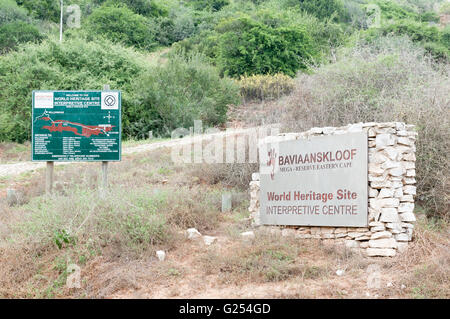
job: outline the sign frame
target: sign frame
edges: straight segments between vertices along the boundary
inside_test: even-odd
[[[350,132],[343,134],[314,136],[292,140],[281,140],[270,138],[260,144],[260,192],[259,196],[261,224],[277,226],[286,225],[292,226],[345,227],[368,227],[368,139],[367,132]],[[355,193],[355,198],[339,197],[339,190]],[[345,163],[343,155],[339,161],[332,156],[341,150],[341,156],[346,149],[348,157]],[[307,154],[318,156],[313,160],[306,160]],[[333,194],[327,198],[323,198],[323,194]],[[327,161],[323,160],[327,151],[331,154],[326,155]],[[355,155],[350,151],[355,147]],[[363,174],[356,177],[353,174]],[[352,221],[352,215],[357,215]],[[290,158],[285,162],[286,157]]]
[[[119,130],[118,131],[118,158],[108,159],[103,158],[87,159],[84,158],[79,160],[75,159],[60,159],[56,158],[48,159],[35,159],[35,144],[34,125],[32,121],[31,126],[31,140],[32,138],[31,145],[31,161],[34,162],[98,162],[120,162],[122,159],[122,94],[121,90],[32,90],[32,108],[31,112],[32,118],[31,120],[34,121],[35,117],[35,99],[36,93],[100,93],[101,98],[103,93],[116,93],[118,97],[118,110],[117,110],[119,118],[118,121]],[[40,107],[36,109],[49,109],[49,107]],[[102,104],[102,100],[100,100],[100,105]]]

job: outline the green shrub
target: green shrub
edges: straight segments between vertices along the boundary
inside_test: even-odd
[[[284,95],[291,93],[294,87],[294,80],[290,77],[283,74],[278,74],[274,75],[255,75],[247,77],[241,77],[239,81],[241,95],[246,101],[253,100],[265,100],[276,99]]]
[[[19,21],[28,22],[29,22],[29,18],[27,15],[27,10],[23,8],[17,6],[17,3],[13,0],[2,0],[0,3],[0,26],[6,23]]]
[[[254,10],[247,16],[237,13],[222,14],[228,18],[221,18],[219,24],[214,26],[214,19],[206,17],[201,21],[208,21],[198,26],[196,35],[174,44],[175,49],[187,52],[198,51],[209,57],[212,63],[221,67],[222,73],[226,71],[228,62],[221,65],[219,60],[220,52],[220,43],[225,34],[229,36],[234,33],[235,38],[242,38],[251,43],[242,43],[242,54],[236,50],[235,55],[230,57],[230,60],[239,59],[248,59],[250,66],[242,65],[245,69],[255,67],[251,64],[260,63],[262,59],[268,60],[269,69],[273,69],[272,63],[280,65],[284,61],[277,61],[275,50],[279,50],[286,55],[278,60],[284,59],[287,64],[295,60],[293,64],[300,64],[301,68],[306,67],[297,61],[310,62],[312,57],[315,62],[328,60],[329,54],[335,48],[345,43],[347,38],[344,28],[340,24],[327,20],[323,21],[308,13],[301,11],[295,7],[286,9],[279,3],[266,3],[264,9]],[[300,28],[302,34],[307,30],[306,40],[296,41],[286,35],[297,35]],[[310,54],[296,58],[292,51],[310,51]],[[252,71],[244,70],[242,72],[249,74],[265,73],[267,70]],[[253,30],[257,35],[250,35],[248,30],[256,26],[262,26],[259,30]],[[269,39],[266,43],[252,42],[252,36],[262,41]],[[272,70],[273,74],[283,72],[284,67],[277,66],[278,71]],[[294,74],[299,67],[295,65],[293,73],[289,70],[286,74]],[[231,49],[237,49],[238,43],[232,43]],[[279,39],[271,44],[274,37]],[[263,49],[265,54],[259,54]],[[286,43],[292,39],[293,43]],[[264,34],[269,34],[265,39]],[[228,41],[233,42],[233,37]],[[228,52],[231,56],[234,52]],[[287,45],[287,50],[283,51]]]
[[[193,126],[194,120],[202,120],[205,125],[217,125],[225,122],[228,104],[237,103],[239,99],[239,89],[232,81],[226,78],[221,78],[217,70],[205,62],[204,58],[198,55],[186,57],[174,54],[165,65],[156,67],[144,74],[135,81],[136,99],[138,103],[130,112],[130,121],[135,123],[124,130],[128,136],[141,136],[151,130],[160,134],[169,135],[172,130],[181,127],[187,128]]]
[[[217,43],[219,38],[219,34],[213,30],[202,30],[196,35],[173,44],[173,48],[174,52],[182,54],[187,53],[194,53],[198,52],[204,55],[208,58],[211,64],[216,64],[217,52]]]
[[[50,20],[54,22],[59,22],[60,16],[60,5],[59,1],[55,0],[16,0],[17,4],[27,9],[32,17],[43,20]]]
[[[224,7],[230,4],[230,0],[192,0],[186,3],[190,5],[196,10],[202,11],[207,10],[214,12],[219,11]]]
[[[152,0],[93,0],[93,4],[101,5],[105,3],[112,4],[125,4],[129,8],[136,13],[147,17],[151,17],[166,16],[167,14],[167,10],[156,3]]]
[[[412,41],[417,42],[422,42],[420,41],[429,42],[439,42],[439,29],[434,26],[428,26],[427,24],[413,21],[409,20],[400,20],[400,21],[387,25],[382,28],[382,34],[385,35],[389,34],[394,35],[408,35]]]
[[[37,28],[25,22],[18,21],[0,25],[0,53],[4,54],[5,53],[17,47],[17,45],[21,43],[32,42],[39,42],[44,38],[39,32]]]
[[[421,13],[432,11],[433,11],[444,1],[440,0],[403,0],[398,2],[402,3],[400,4],[410,7],[413,11]]]
[[[172,32],[173,42],[177,42],[189,37],[195,34],[196,30],[195,21],[194,23],[193,14],[188,10],[179,10],[172,19],[173,23],[173,27],[171,31]]]
[[[430,26],[426,23],[409,20],[401,20],[384,25],[379,28],[371,28],[365,32],[365,38],[374,41],[374,39],[388,35],[393,36],[401,36],[406,35],[414,42],[419,42],[426,50],[429,53],[437,60],[442,61],[450,59],[450,47],[448,44],[448,30],[447,28],[441,31],[435,26]]]
[[[450,61],[450,52],[448,48],[442,44],[434,42],[426,42],[428,43],[424,43],[424,47],[425,51],[431,55],[435,61],[444,63]]]
[[[125,126],[128,120],[131,101],[130,96],[131,87],[130,83],[133,78],[145,71],[146,65],[143,57],[131,50],[104,40],[93,42],[87,42],[83,39],[68,39],[61,45],[51,40],[45,41],[41,45],[29,44],[22,46],[19,50],[0,57],[0,110],[0,141],[13,141],[22,142],[30,139],[31,133],[31,90],[75,90],[102,89],[103,84],[110,84],[112,89],[120,89],[123,93],[123,121]]]
[[[450,25],[449,25],[442,31],[441,38],[441,42],[446,48],[450,49]]]
[[[384,0],[379,0],[374,3],[379,6],[381,10],[381,15],[384,20],[394,20],[409,19],[419,21],[419,15],[415,12],[414,12],[412,8],[406,6],[402,6],[398,3],[394,1]]]
[[[103,35],[112,41],[118,43],[122,43],[127,46],[134,46],[137,48],[149,50],[155,47],[156,43],[154,39],[154,35],[147,19],[140,15],[135,13],[125,6],[106,3],[104,5],[94,10],[92,14],[88,18],[85,27],[88,33],[92,34]]]
[[[345,27],[341,24],[334,22],[329,19],[321,20],[309,13],[300,10],[296,7],[286,9],[282,6],[274,5],[265,9],[261,9],[252,14],[252,18],[260,23],[273,28],[286,27],[302,28],[307,31],[311,38],[315,48],[319,51],[322,58],[328,57],[330,52],[334,49],[344,44],[346,41]]]
[[[362,28],[367,26],[368,13],[366,11],[362,5],[356,0],[357,1],[345,1],[344,4],[344,8],[346,15],[347,22],[349,22],[351,26],[355,27],[358,29],[362,29]]]
[[[298,70],[307,68],[307,64],[317,53],[310,36],[304,28],[293,26],[274,28],[270,28],[247,17],[241,17],[224,21],[217,28],[220,35],[218,39],[217,63],[223,73],[233,77],[239,77],[243,75],[284,73],[290,76],[294,76]]]
[[[339,0],[299,0],[300,8],[312,14],[320,19],[332,18],[338,20],[343,20],[345,13],[343,3]]]
[[[15,232],[13,237],[22,234],[25,241],[47,249],[52,246],[59,249],[64,249],[70,246],[77,246],[82,252],[83,248],[98,249],[107,245],[116,245],[123,249],[122,251],[139,252],[155,245],[168,245],[173,234],[167,222],[160,209],[167,206],[167,196],[158,196],[141,187],[137,188],[123,196],[123,189],[117,188],[112,188],[105,198],[99,198],[97,192],[79,187],[71,191],[69,196],[56,195],[51,199],[46,199],[42,197],[36,197],[28,204],[23,207],[30,213],[25,220],[15,226]]]
[[[173,19],[172,19],[168,17],[160,17],[156,19],[155,18],[154,25],[155,38],[161,45],[166,46],[168,46],[175,42],[176,42],[174,34],[174,28],[175,28]]]
[[[423,22],[433,22],[438,23],[440,19],[438,14],[437,13],[432,11],[428,11],[420,14],[420,20]]]
[[[450,14],[450,3],[448,2],[443,2],[440,7],[439,9],[439,13],[444,14]]]
[[[186,7],[179,7],[171,10],[168,16],[159,17],[153,20],[154,30],[156,37],[157,41],[162,45],[167,46],[187,38],[191,37],[197,33],[197,23],[193,9]]]

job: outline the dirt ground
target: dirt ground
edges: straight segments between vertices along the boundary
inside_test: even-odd
[[[249,191],[221,184],[222,172],[197,167],[195,175],[189,166],[178,166],[170,162],[170,149],[163,147],[175,142],[168,141],[155,144],[134,146],[122,162],[111,165],[111,185],[118,190],[118,205],[125,203],[131,210],[123,213],[134,217],[135,211],[139,213],[147,198],[159,190],[166,191],[172,204],[161,207],[168,216],[168,233],[172,234],[171,240],[153,244],[139,241],[130,246],[129,231],[135,235],[147,231],[148,224],[125,223],[126,232],[121,228],[113,228],[101,236],[95,236],[90,229],[81,231],[75,244],[71,244],[69,236],[60,248],[55,243],[56,231],[65,230],[67,216],[82,214],[91,199],[81,189],[96,190],[100,167],[94,164],[57,165],[57,195],[46,197],[43,189],[44,169],[33,169],[17,174],[7,174],[0,178],[0,297],[7,298],[272,298],[450,298],[450,228],[448,222],[426,218],[419,209],[416,213],[418,218],[413,241],[406,252],[390,258],[368,258],[333,241],[298,239],[271,232],[264,228],[252,228],[248,217]],[[221,213],[218,199],[223,191],[235,193],[237,199],[231,212]],[[202,234],[217,237],[216,242],[209,246],[204,243],[202,237],[191,240],[186,237],[186,229],[195,225]],[[7,205],[5,192],[8,187],[16,188],[24,194],[24,202],[14,206]],[[68,288],[67,279],[73,275],[67,270],[72,262],[80,267],[80,288]],[[253,241],[242,240],[240,233],[252,230],[256,235]],[[154,253],[162,248],[166,253],[166,259],[160,262]],[[81,230],[88,216],[77,225]],[[201,196],[211,193],[212,200]],[[131,197],[142,191],[143,197]],[[51,214],[46,213],[51,206]]]
[[[393,258],[369,258],[350,252],[341,246],[333,244],[325,244],[319,241],[305,240],[295,243],[288,240],[291,244],[307,247],[295,259],[292,266],[302,269],[299,273],[285,280],[270,282],[258,279],[249,281],[243,274],[235,274],[237,279],[229,281],[228,275],[219,270],[213,273],[206,271],[203,259],[213,251],[228,255],[240,247],[234,240],[219,232],[211,234],[218,236],[218,241],[211,246],[205,246],[201,239],[192,241],[187,240],[174,250],[169,252],[165,261],[161,262],[153,258],[137,263],[122,263],[106,262],[100,258],[92,261],[81,274],[98,285],[99,297],[121,299],[140,298],[216,298],[220,299],[231,298],[352,298],[362,299],[395,298],[450,298],[448,270],[449,265],[448,244],[435,258],[437,263],[444,262],[437,267],[444,267],[444,282],[430,282],[428,288],[419,276],[421,269],[431,268],[435,270],[433,261],[429,266],[417,267],[410,265],[411,253],[419,243],[412,243],[409,253]],[[105,287],[105,277],[114,277],[119,273],[128,274],[123,286]],[[155,279],[153,271],[155,267],[171,274]],[[273,237],[272,240],[283,241],[288,239],[280,237]],[[345,270],[343,275],[336,274],[337,270]],[[307,269],[318,269],[316,273]]]

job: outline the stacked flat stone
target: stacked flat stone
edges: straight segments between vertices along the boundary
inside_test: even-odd
[[[414,210],[414,198],[416,194],[415,165],[415,142],[417,134],[414,130],[414,126],[399,122],[377,123],[376,122],[351,124],[343,127],[336,127],[313,128],[308,131],[300,133],[289,133],[268,137],[260,142],[261,143],[299,139],[306,139],[312,136],[346,134],[345,133],[367,131],[368,142],[368,227],[287,227],[282,230],[280,235],[306,239],[332,239],[342,241],[348,248],[359,249],[368,256],[395,256],[397,252],[402,252],[407,248],[408,242],[412,240],[415,219]],[[259,173],[253,173],[250,185],[250,204],[249,208],[254,226],[261,226],[260,217],[259,192],[260,188]],[[264,225],[273,233],[277,227]]]

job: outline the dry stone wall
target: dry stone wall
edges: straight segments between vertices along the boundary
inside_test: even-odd
[[[393,256],[407,248],[408,242],[412,240],[415,219],[414,210],[414,198],[416,194],[415,165],[415,142],[417,134],[414,130],[414,126],[399,122],[377,123],[364,123],[352,124],[342,127],[333,127],[313,128],[308,131],[300,133],[287,133],[269,137],[260,142],[269,142],[302,139],[307,139],[313,136],[326,135],[335,135],[363,131],[367,132],[368,144],[368,227],[321,227],[275,226],[265,226],[273,232],[280,231],[282,236],[294,236],[300,239],[315,239],[338,240],[350,248],[359,249],[368,256]],[[253,173],[250,185],[250,211],[254,226],[262,226],[260,222],[259,191],[260,187],[259,173]]]

